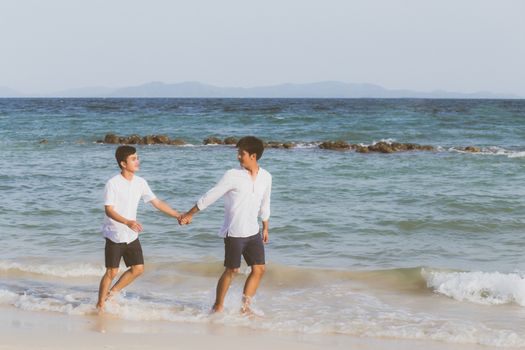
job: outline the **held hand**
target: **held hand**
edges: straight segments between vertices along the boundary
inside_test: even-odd
[[[187,220],[186,216],[185,218],[186,214],[183,214],[178,217],[177,218],[179,225],[185,225],[187,224]]]
[[[142,231],[142,225],[137,221],[132,220],[128,220],[126,224],[129,228],[138,233]]]
[[[186,213],[181,216],[180,223],[182,225],[187,225],[191,223],[193,215],[188,213]]]

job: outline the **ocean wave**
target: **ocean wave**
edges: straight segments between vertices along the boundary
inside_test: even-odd
[[[525,276],[518,273],[480,272],[448,272],[434,271],[423,269],[422,274],[426,280],[428,287],[435,292],[452,298],[459,301],[467,301],[480,304],[489,305],[497,305],[513,303],[517,304],[521,306],[525,306]]]
[[[332,309],[326,308],[306,312],[302,309],[295,309],[293,314],[284,312],[280,315],[270,320],[260,320],[258,325],[251,328],[297,332],[312,334],[339,334],[363,337],[420,340],[430,340],[450,343],[471,344],[500,347],[525,346],[525,338],[518,331],[498,327],[494,325],[490,326],[479,321],[440,316],[426,312],[416,311],[390,304],[386,304],[375,297],[358,292],[338,290],[337,294],[341,299],[347,301]],[[323,297],[327,290],[320,290],[312,295],[318,299]]]
[[[319,145],[323,142],[296,142],[298,143],[294,143],[294,147],[300,149],[304,149],[319,148]]]
[[[366,271],[298,267],[275,264],[270,264],[265,275],[265,284],[280,291],[292,288],[309,288],[320,285],[329,285],[343,281],[360,283],[370,288],[395,292],[402,294],[411,293],[423,294],[431,292],[458,300],[487,305],[516,304],[525,307],[525,275],[517,273],[481,272],[466,272],[417,267]],[[23,263],[7,261],[0,261],[0,272],[16,278],[28,273],[52,278],[73,279],[85,277],[101,277],[106,270],[101,264],[83,263],[53,264]],[[156,278],[176,274],[185,280],[197,277],[215,279],[222,271],[221,262],[210,259],[207,261],[164,261],[150,262],[147,267]],[[250,273],[249,267],[243,265],[240,274],[246,276]]]
[[[494,146],[488,147],[481,147],[474,152],[467,150],[464,148],[453,147],[448,149],[448,151],[453,152],[459,153],[474,154],[492,156],[505,156],[509,158],[520,158],[525,157],[525,151],[521,150],[514,150],[506,149],[502,147]]]
[[[156,261],[149,264],[152,277],[143,279],[147,286],[153,280],[158,288],[153,291],[138,284],[107,302],[106,313],[118,319],[134,321],[158,321],[220,324],[229,327],[246,327],[258,330],[283,331],[304,334],[338,334],[374,338],[386,337],[396,339],[429,340],[466,344],[479,344],[498,347],[525,346],[525,335],[503,322],[498,324],[486,323],[476,316],[468,316],[470,308],[467,304],[454,306],[454,312],[435,312],[435,307],[427,308],[428,303],[443,303],[439,309],[450,307],[445,298],[436,301],[432,292],[464,302],[492,305],[508,303],[525,304],[525,285],[523,275],[486,272],[463,272],[419,267],[362,271],[328,268],[323,269],[272,264],[268,267],[263,288],[252,302],[258,318],[246,318],[239,314],[244,276],[233,283],[225,302],[225,313],[211,316],[209,312],[215,293],[214,285],[222,269],[218,260],[209,257],[199,261]],[[60,270],[58,265],[23,264],[0,261],[0,268],[15,275],[15,282],[0,286],[0,303],[33,312],[53,312],[71,315],[87,316],[96,314],[96,283],[91,286],[80,286],[74,281],[51,280],[33,282],[16,279],[20,271],[63,277],[100,276],[104,270],[101,266],[86,264],[80,266],[66,265]],[[194,284],[189,281],[186,287],[170,278],[167,283],[158,276],[174,275],[186,276],[191,280],[209,277],[210,286],[203,289],[201,282]],[[410,301],[416,298],[422,305],[414,308]],[[244,265],[240,274],[247,275],[250,269]],[[464,307],[466,312],[458,317],[458,309]],[[501,319],[508,319],[502,314]]]
[[[0,289],[0,304],[10,304],[14,302],[18,299],[19,295],[15,293],[4,289]]]
[[[261,330],[298,333],[303,334],[338,334],[372,338],[382,338],[441,341],[450,343],[477,344],[500,347],[525,346],[525,338],[516,331],[501,326],[489,325],[476,321],[439,316],[425,312],[410,310],[398,305],[387,304],[375,297],[362,291],[350,291],[346,286],[302,289],[272,295],[260,304],[265,308],[264,312],[260,311],[257,299],[254,303],[258,317],[244,317],[238,311],[241,292],[241,286],[232,288],[226,300],[226,308],[223,314],[209,315],[209,298],[213,293],[212,289],[207,293],[193,293],[188,291],[185,295],[164,295],[157,293],[130,294],[122,293],[106,303],[106,313],[114,318],[139,322],[146,321],[158,321],[220,324],[227,327],[240,327]],[[49,290],[42,290],[38,293],[32,292],[15,293],[0,289],[0,304],[7,304],[26,311],[35,312],[53,312],[70,315],[87,316],[96,314],[95,304],[96,294],[91,290],[78,291],[69,289],[57,290],[53,287]],[[297,299],[307,301],[299,304]]]
[[[405,294],[410,293],[422,294],[431,292],[449,297],[462,302],[469,302],[486,305],[514,304],[525,307],[525,274],[517,273],[507,273],[475,271],[471,272],[445,270],[421,267],[390,269],[370,271],[354,271],[331,269],[309,269],[281,266],[273,266],[268,269],[266,278],[268,283],[281,286],[308,286],[318,284],[328,284],[337,281],[351,281],[363,283],[369,287]]]
[[[506,155],[510,158],[524,158],[525,156],[525,151],[518,151],[514,152]]]
[[[14,306],[22,310],[29,311],[35,311],[54,312],[71,315],[92,315],[96,314],[96,310],[94,306],[89,304],[76,301],[74,297],[70,295],[65,295],[61,297],[51,296],[45,296],[45,297],[27,294],[24,294],[16,296],[18,297],[10,303]]]
[[[373,141],[372,144],[366,146],[373,146],[379,143],[386,143],[390,145],[396,142],[396,140],[391,138],[387,138],[385,139],[381,139],[378,141]]]
[[[58,264],[54,265],[48,264],[33,264],[4,261],[0,261],[0,271],[14,274],[27,273],[41,275],[64,278],[102,276],[105,272],[105,268],[99,264],[98,265],[85,263],[75,264]]]

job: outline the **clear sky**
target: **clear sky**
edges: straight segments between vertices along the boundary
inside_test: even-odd
[[[262,1],[238,0],[0,0],[0,86],[9,87],[24,93],[48,93],[64,89],[92,86],[121,87],[155,81],[170,83],[197,81],[216,85],[249,87],[285,83],[301,83],[330,80],[354,83],[374,83],[390,89],[407,89],[425,91],[440,89],[458,92],[473,92],[481,90],[525,96],[525,0],[266,0]]]

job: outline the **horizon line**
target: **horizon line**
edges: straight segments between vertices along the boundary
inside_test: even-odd
[[[5,96],[0,94],[0,98],[308,98],[365,98],[388,99],[410,98],[425,99],[508,99],[524,99],[525,97],[514,93],[501,93],[484,90],[479,90],[472,92],[461,92],[445,90],[440,88],[429,91],[413,90],[405,88],[397,89],[390,89],[374,83],[352,83],[334,80],[324,80],[305,83],[292,83],[288,82],[248,87],[234,86],[222,86],[196,81],[184,81],[173,83],[167,83],[160,81],[151,81],[140,84],[116,87],[100,86],[88,86],[63,89],[49,93],[45,92],[33,93],[21,92],[7,86],[0,86],[0,90],[4,89]],[[281,91],[282,96],[263,96],[266,92],[262,92],[260,96],[236,96],[235,92],[230,91],[231,95],[219,96],[217,91],[208,93],[199,92],[203,95],[187,96],[193,94],[182,91],[171,93],[159,91],[159,95],[147,91],[139,92],[134,96],[125,90],[146,89],[150,86],[163,86],[167,89],[179,87],[188,84],[200,85],[204,88],[213,88],[225,90],[245,90],[248,95],[250,90],[267,89],[277,89],[289,87],[294,88],[309,87],[314,90],[307,92],[295,91],[287,92]],[[367,96],[365,92],[347,90],[346,94],[364,95],[362,96],[344,96],[346,92],[336,91],[328,92],[315,91],[315,85],[324,84],[324,88],[332,86],[333,89],[345,87],[357,89],[362,88],[378,89]],[[396,97],[386,96],[376,96],[383,94],[400,94]],[[444,94],[457,96],[431,96]],[[83,90],[93,89],[83,94]],[[278,90],[275,95],[280,95]],[[143,96],[147,93],[151,96]],[[418,95],[430,95],[428,96],[416,96]],[[479,97],[470,95],[482,95]],[[288,94],[293,96],[284,96]]]

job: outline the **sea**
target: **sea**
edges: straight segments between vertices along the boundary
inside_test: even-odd
[[[119,172],[114,156],[117,145],[102,143],[106,135],[162,135],[186,141],[185,145],[135,145],[142,163],[138,174],[147,180],[154,193],[178,211],[186,211],[230,169],[239,166],[234,145],[205,145],[203,140],[212,136],[220,138],[254,135],[266,141],[292,142],[295,148],[266,148],[259,164],[273,175],[269,242],[266,246],[267,270],[253,304],[254,317],[239,314],[244,279],[250,271],[244,262],[228,293],[224,314],[209,316],[217,281],[223,270],[223,241],[217,234],[223,219],[222,199],[195,216],[191,225],[179,226],[176,220],[141,202],[137,215],[144,229],[140,235],[145,257],[146,272],[106,306],[108,315],[142,325],[148,322],[194,323],[275,332],[432,341],[500,347],[525,347],[525,100],[368,99],[39,99],[0,99],[0,306],[38,313],[56,313],[85,317],[94,316],[99,281],[104,272],[103,191],[106,180]],[[320,149],[323,141],[341,141],[368,146],[382,141],[431,145],[435,150],[383,153]],[[466,152],[465,147],[478,147],[478,152]]]

